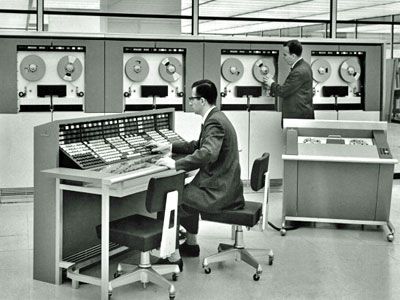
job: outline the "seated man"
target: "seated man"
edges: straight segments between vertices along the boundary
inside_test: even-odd
[[[176,160],[166,156],[157,161],[157,165],[164,165],[172,169],[188,171],[199,169],[199,170],[192,182],[185,186],[181,205],[178,213],[181,225],[187,230],[187,241],[179,246],[180,254],[177,250],[170,258],[170,262],[178,262],[179,266],[183,266],[180,255],[198,257],[200,250],[196,240],[199,224],[199,212],[217,213],[225,209],[240,208],[244,207],[243,186],[240,176],[240,169],[237,137],[234,127],[224,113],[216,109],[217,89],[213,82],[206,80],[199,80],[192,85],[192,97],[189,97],[189,102],[195,113],[202,116],[202,130],[198,141],[186,142],[176,142],[171,145],[159,145],[152,151],[163,151],[168,149],[177,154],[188,154],[183,158]]]

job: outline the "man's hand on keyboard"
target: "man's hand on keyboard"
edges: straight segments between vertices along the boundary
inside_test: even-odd
[[[170,169],[175,169],[175,160],[167,156],[160,158],[156,163],[156,165],[166,166],[167,167]]]
[[[150,141],[150,142],[146,144],[146,147],[152,148],[151,149],[152,152],[156,152],[167,153],[171,151],[172,145],[169,143],[163,143],[152,141]]]

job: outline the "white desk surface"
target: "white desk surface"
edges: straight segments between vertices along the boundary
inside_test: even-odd
[[[171,175],[175,173],[175,170],[170,170],[163,166],[159,166],[159,171],[143,175],[146,172],[138,172],[134,171],[122,174],[112,174],[93,171],[67,168],[56,168],[43,170],[42,172],[51,177],[85,183],[84,185],[61,184],[61,188],[67,190],[101,195],[102,191],[102,185],[107,185],[110,189],[110,196],[119,197],[123,197],[140,192],[146,191],[150,178],[156,175]],[[192,180],[198,170],[187,172],[186,175],[185,184]],[[153,168],[152,171],[157,170]]]
[[[385,159],[379,157],[376,146],[349,145],[335,144],[298,144],[298,155],[290,155],[286,154],[282,155],[282,160],[314,161],[339,162],[358,163],[367,163],[390,164],[396,164],[398,159]]]

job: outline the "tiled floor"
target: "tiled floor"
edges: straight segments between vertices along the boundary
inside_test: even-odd
[[[202,221],[199,239],[201,250],[200,258],[184,258],[184,270],[176,284],[177,294],[176,299],[333,299],[400,299],[400,236],[396,237],[393,243],[387,242],[383,231],[374,227],[367,227],[363,230],[358,226],[348,226],[338,229],[332,225],[318,225],[314,227],[306,227],[290,232],[284,237],[270,228],[262,233],[255,231],[245,232],[245,241],[249,247],[266,247],[274,249],[275,259],[273,266],[263,263],[263,274],[258,282],[253,281],[252,276],[255,272],[244,263],[230,262],[212,265],[212,273],[206,276],[201,267],[202,258],[215,252],[219,242],[229,242],[230,227]],[[0,299],[33,299],[37,300],[72,299],[99,299],[100,288],[85,284],[78,289],[72,289],[69,281],[59,286],[33,280],[32,264],[33,248],[32,243],[33,203],[0,204]],[[168,291],[151,284],[144,290],[139,283],[114,289],[113,299],[168,299]],[[391,217],[394,226],[400,229],[400,180],[394,181]],[[271,193],[270,210],[270,221],[276,224],[280,224],[282,192]],[[245,196],[251,200],[261,200],[262,194],[250,193]]]

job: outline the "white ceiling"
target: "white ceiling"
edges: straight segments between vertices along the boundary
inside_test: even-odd
[[[316,19],[329,20],[329,12],[330,0],[228,0],[199,0],[200,5],[199,12],[201,16],[216,16],[231,17],[295,19]],[[143,5],[145,1],[147,13],[161,13],[156,9],[160,0],[57,0],[44,0],[45,9],[86,10],[98,10],[102,8],[112,12],[113,8],[124,7],[130,10],[122,11],[133,13],[138,11],[138,6],[143,9]],[[338,0],[338,20],[350,20],[383,16],[400,14],[400,0]],[[309,23],[301,23],[287,22],[283,23],[251,21],[200,21],[200,34],[244,34],[252,32],[311,25]],[[16,15],[0,14],[0,28],[19,28],[24,29],[26,25],[26,15]],[[36,7],[36,0],[0,0],[0,9],[31,9]],[[171,11],[161,10],[166,14],[174,14],[191,15],[191,0],[181,0],[181,10],[177,9],[175,0],[163,0],[170,2]],[[187,34],[191,32],[191,20],[182,20],[182,32]],[[380,27],[375,27],[373,31]]]
[[[220,16],[231,17],[297,19],[312,19],[329,20],[330,16],[329,12],[330,0],[251,0],[247,1],[237,0],[205,0],[200,2],[200,6],[199,11],[201,16]],[[394,0],[338,0],[338,20],[350,20],[400,14],[400,1]],[[310,23],[293,23],[288,22],[282,23],[253,21],[255,22],[231,21],[201,21],[199,32],[207,34],[243,34],[251,32],[277,29],[295,27],[306,25],[310,25]],[[183,0],[182,7],[183,11],[190,11],[190,0]],[[182,31],[186,32],[190,31],[190,22],[184,22]]]

